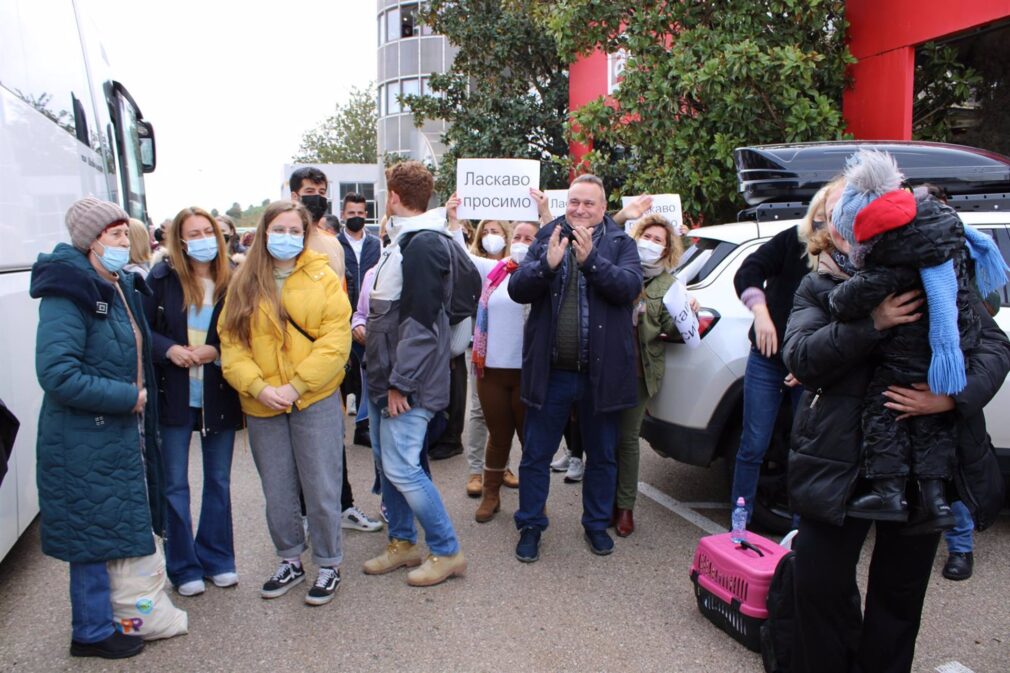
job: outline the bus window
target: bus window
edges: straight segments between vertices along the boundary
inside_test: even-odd
[[[146,197],[143,177],[143,173],[153,169],[154,154],[153,141],[153,130],[150,125],[142,120],[140,112],[127,91],[116,82],[113,87],[115,121],[118,151],[121,169],[121,178],[125,207],[132,217],[146,221]],[[146,151],[142,149],[142,145],[150,146]]]
[[[82,55],[82,48],[73,3],[62,0],[6,0],[0,4],[0,84],[83,144],[99,153],[101,149],[100,128],[94,121],[94,104]]]

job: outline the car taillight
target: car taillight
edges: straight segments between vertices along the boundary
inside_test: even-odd
[[[700,338],[704,338],[712,329],[719,320],[721,316],[715,309],[701,308],[698,312],[699,334]],[[683,339],[678,332],[673,334],[663,334],[660,336],[661,340],[672,343],[683,343]]]

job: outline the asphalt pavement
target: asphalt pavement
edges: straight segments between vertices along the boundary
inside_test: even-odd
[[[118,662],[71,658],[67,564],[41,554],[37,521],[0,565],[0,671],[322,671],[524,671],[761,672],[761,659],[707,621],[698,610],[688,572],[699,537],[729,522],[728,487],[721,464],[709,469],[685,466],[659,457],[642,442],[641,491],[635,511],[637,531],[627,539],[616,538],[616,551],[609,557],[592,556],[581,534],[581,487],[552,476],[548,531],[544,533],[540,562],[521,564],[512,556],[517,535],[511,516],[517,505],[517,491],[503,489],[503,509],[491,523],[477,524],[472,517],[478,501],[465,496],[466,461],[462,455],[431,465],[470,564],[467,575],[426,590],[407,586],[404,571],[376,577],[363,575],[360,564],[384,549],[386,534],[345,531],[342,582],[333,603],[311,608],[302,601],[309,582],[274,600],[261,599],[258,590],[277,565],[266,527],[260,483],[243,435],[239,435],[233,473],[234,528],[240,585],[229,590],[209,586],[206,594],[188,599],[171,592],[174,604],[188,611],[190,633],[170,640],[150,642],[140,657]],[[1005,514],[991,529],[977,536],[975,577],[965,582],[949,582],[939,575],[946,553],[941,544],[925,606],[914,671],[1005,673],[1010,670],[1010,519]],[[349,444],[347,452],[356,503],[371,516],[378,516],[378,498],[370,493],[372,467],[371,450]],[[199,447],[193,443],[190,483],[200,484]],[[860,573],[864,587],[870,541],[864,550]]]

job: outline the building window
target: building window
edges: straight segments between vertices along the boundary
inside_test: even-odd
[[[418,18],[418,3],[410,3],[402,6],[400,10],[401,16],[400,24],[401,28],[400,33],[400,38],[407,38],[419,36],[421,24]]]
[[[386,85],[386,114],[389,115],[397,114],[401,112],[401,106],[397,97],[400,92],[399,82],[391,82]]]
[[[366,200],[366,207],[367,213],[366,218],[369,223],[375,223],[376,219],[376,207],[374,183],[364,183],[342,182],[339,185],[339,197],[342,210],[343,198],[350,193],[356,193],[362,195]]]
[[[386,13],[386,42],[392,42],[400,38],[400,10],[397,8],[391,10]]]
[[[419,80],[415,78],[402,80],[402,95],[405,97],[409,95],[420,95],[420,89]],[[404,111],[409,111],[409,106],[405,104],[403,106]]]

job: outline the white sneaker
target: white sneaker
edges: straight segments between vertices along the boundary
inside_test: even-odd
[[[383,522],[371,519],[355,506],[353,506],[343,511],[341,519],[341,527],[344,529],[351,529],[366,532],[375,532],[381,530],[384,526]]]
[[[571,459],[571,454],[566,447],[561,455],[550,464],[550,469],[555,472],[566,472],[569,468],[569,463]]]
[[[356,416],[357,410],[356,396],[352,392],[352,394],[347,395],[346,400],[347,414],[351,416]]]
[[[214,585],[220,588],[225,588],[234,586],[238,584],[239,578],[237,572],[226,572],[215,575],[210,578]]]
[[[195,580],[183,583],[177,589],[177,591],[180,595],[190,597],[199,595],[205,592],[206,587],[204,581],[202,580]]]
[[[583,459],[571,457],[564,479],[565,483],[574,483],[582,481],[584,474],[585,468]]]

